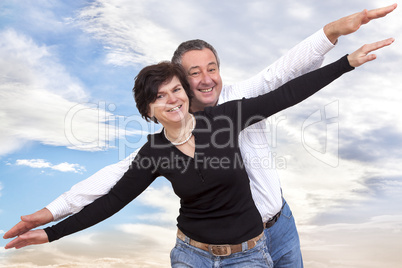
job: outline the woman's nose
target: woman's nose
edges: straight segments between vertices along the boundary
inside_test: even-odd
[[[168,103],[175,103],[177,101],[177,97],[173,94],[169,94],[168,99]]]

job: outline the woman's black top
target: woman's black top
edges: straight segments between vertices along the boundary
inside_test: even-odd
[[[50,242],[64,236],[84,229],[100,222],[117,212],[140,194],[159,176],[165,176],[171,183],[175,193],[179,196],[181,205],[177,222],[178,228],[189,237],[200,242],[215,244],[238,244],[259,235],[263,230],[262,219],[252,199],[248,177],[244,167],[238,144],[238,136],[241,130],[248,126],[274,114],[307,98],[343,74],[353,69],[345,56],[336,62],[295,79],[275,90],[255,98],[233,101],[214,107],[208,107],[204,111],[195,113],[196,126],[193,132],[196,146],[194,158],[185,155],[168,141],[162,133],[149,135],[147,143],[142,147],[129,169],[108,194],[101,197],[76,214],[45,230]]]

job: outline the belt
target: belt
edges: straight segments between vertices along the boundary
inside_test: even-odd
[[[200,249],[208,252],[215,256],[228,256],[234,253],[240,252],[243,251],[242,244],[230,245],[229,244],[221,245],[208,244],[196,241],[192,239],[190,239],[188,243],[190,245]],[[248,249],[253,249],[256,245],[258,240],[263,236],[263,231],[261,234],[247,241]],[[178,228],[177,237],[182,241],[186,242],[186,235],[179,229]]]
[[[266,222],[262,223],[264,224],[264,228],[266,228],[266,229],[271,227],[276,223],[279,218],[281,214],[281,211],[279,211],[279,212]]]
[[[265,229],[266,227],[266,229],[271,227],[276,223],[280,216],[283,208],[285,205],[286,203],[283,199],[283,204],[280,211],[271,218],[266,222],[263,223],[264,227]]]

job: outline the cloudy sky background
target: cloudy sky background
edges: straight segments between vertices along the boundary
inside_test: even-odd
[[[120,0],[78,1],[24,1],[2,0],[0,7],[0,235],[19,221],[19,217],[42,208],[74,184],[86,178],[104,166],[118,161],[143,144],[145,134],[158,128],[139,119],[131,93],[134,77],[145,65],[169,59],[180,42],[196,38],[204,39],[214,45],[220,54],[222,76],[225,83],[231,83],[248,78],[276,60],[293,46],[331,21],[358,11],[389,5],[394,1],[357,0],[353,1],[269,1],[161,1]],[[301,238],[305,267],[398,267],[402,261],[402,178],[401,157],[402,135],[401,102],[402,16],[400,7],[387,17],[364,26],[355,34],[340,39],[337,45],[326,57],[325,64],[355,50],[364,44],[391,37],[397,38],[393,45],[377,53],[378,59],[346,75],[308,100],[269,119],[274,153],[272,164],[279,168],[284,194],[294,212]],[[18,250],[3,250],[6,240],[0,240],[0,267],[169,267],[169,253],[174,244],[178,201],[167,182],[160,178],[140,197],[115,216],[98,226],[50,244]]]

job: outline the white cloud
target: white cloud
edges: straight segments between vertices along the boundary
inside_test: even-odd
[[[24,159],[20,159],[16,161],[16,165],[23,166],[27,166],[33,168],[49,168],[51,167],[51,163],[47,162],[44,161],[46,160],[40,159],[30,159],[32,160]]]
[[[86,171],[85,167],[78,164],[73,164],[65,162],[63,163],[57,164],[55,165],[42,159],[18,159],[15,164],[19,166],[27,166],[33,168],[38,168],[42,169],[47,168],[54,170],[56,170],[62,172],[68,172],[81,173],[85,171]]]
[[[171,247],[175,242],[176,235],[177,229],[173,226],[169,226],[169,228],[159,226],[140,224],[122,224],[117,227],[117,229],[131,235],[134,235],[139,240],[144,239],[142,240],[157,241],[157,245],[163,245],[163,247]]]
[[[0,73],[4,74],[0,78],[0,120],[2,125],[0,155],[7,154],[19,149],[29,142],[40,142],[47,145],[64,146],[75,149],[86,150],[101,150],[105,148],[110,140],[115,139],[116,128],[113,124],[114,117],[107,110],[103,109],[100,104],[88,103],[88,97],[84,88],[78,80],[70,76],[63,66],[58,63],[56,58],[48,47],[35,44],[33,40],[10,29],[0,32]]]
[[[399,253],[400,243],[402,236],[402,215],[395,215],[385,215],[372,218],[363,223],[349,224],[330,224],[321,226],[303,225],[298,228],[300,233],[303,253],[303,257],[308,260],[305,265],[312,268],[319,267],[379,267],[384,266],[384,259],[387,267],[399,267],[402,260]],[[375,256],[382,256],[378,258]]]
[[[311,18],[313,13],[313,9],[312,6],[300,3],[290,2],[292,3],[286,7],[288,8],[284,11],[288,13],[293,20],[306,20]]]
[[[89,232],[76,234],[48,244],[42,245],[32,246],[19,250],[8,250],[7,256],[2,263],[8,267],[83,267],[98,267],[123,268],[136,267],[140,268],[165,267],[170,267],[169,251],[173,248],[175,241],[175,231],[156,226],[136,225],[119,225],[116,230],[108,230],[100,232]]]
[[[65,162],[63,163],[62,163],[55,165],[51,167],[52,169],[57,170],[63,172],[69,172],[80,173],[83,171],[85,171],[85,167],[82,166],[78,164],[72,164]]]
[[[140,219],[149,221],[157,223],[166,224],[169,226],[175,226],[176,222],[176,218],[178,215],[180,204],[180,200],[173,191],[172,187],[165,186],[160,188],[148,187],[136,200],[147,206],[151,208],[153,212],[148,214],[143,214],[137,217]]]
[[[82,101],[88,99],[85,91],[79,81],[69,75],[63,66],[59,64],[52,51],[52,48],[44,45],[38,45],[29,37],[19,33],[12,29],[8,29],[0,32],[1,39],[0,43],[1,63],[1,69],[2,73],[1,82],[3,83],[7,82],[11,84],[24,85],[32,86],[32,89],[38,89],[47,90],[60,95],[65,98],[72,100],[78,100]]]
[[[176,46],[176,39],[175,34],[158,20],[157,12],[163,10],[173,10],[172,6],[168,3],[151,1],[136,1],[121,0],[112,2],[106,1],[96,1],[81,11],[76,21],[81,26],[83,31],[91,34],[96,39],[100,40],[107,51],[106,62],[115,65],[131,65],[156,63],[162,60],[169,60]],[[149,16],[149,9],[156,6],[157,5],[158,9],[153,8],[152,12],[153,16]],[[174,9],[178,8],[175,5]]]

